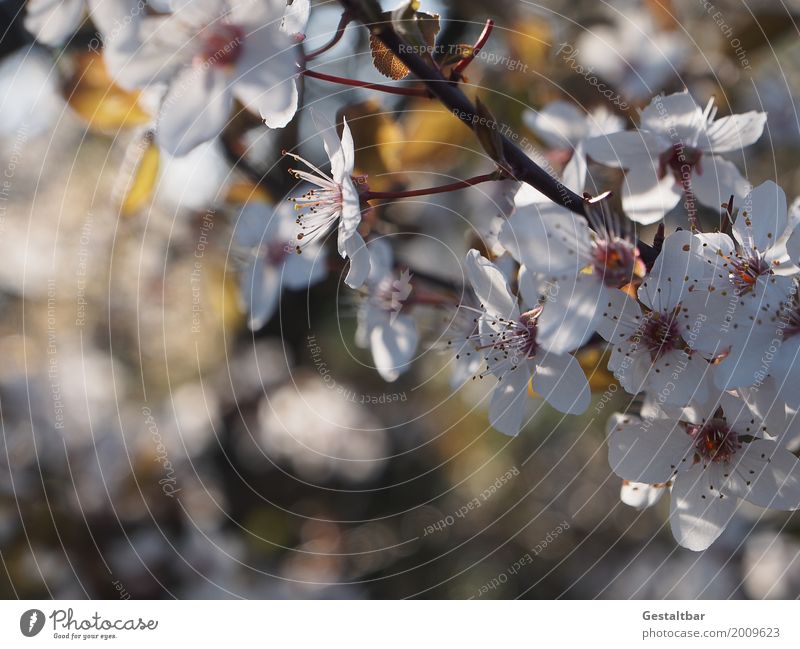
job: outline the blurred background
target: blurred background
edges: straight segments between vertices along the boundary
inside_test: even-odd
[[[532,419],[517,439],[506,437],[487,426],[487,386],[474,381],[455,391],[449,386],[450,358],[441,350],[442,312],[419,312],[420,350],[411,370],[389,385],[375,373],[369,352],[354,345],[358,296],[343,286],[342,266],[332,249],[328,278],[304,292],[285,291],[279,309],[264,328],[250,332],[239,295],[241,257],[232,235],[243,202],[262,202],[267,214],[297,188],[281,149],[297,150],[321,165],[326,158],[306,109],[283,131],[270,132],[253,116],[239,110],[222,137],[178,160],[157,153],[148,134],[152,103],[113,86],[92,43],[97,35],[88,22],[63,49],[37,47],[23,28],[18,0],[1,0],[0,89],[0,595],[6,598],[471,598],[794,598],[800,595],[800,517],[744,505],[719,541],[700,555],[678,547],[665,524],[668,499],[643,512],[619,503],[620,482],[607,467],[604,423],[609,414],[630,404],[600,367],[602,349],[589,349],[581,357],[596,390],[596,401],[583,417],[565,417],[531,397]],[[756,1],[530,2],[422,2],[422,9],[441,14],[440,44],[473,43],[489,16],[497,23],[487,47],[469,69],[465,87],[557,170],[565,159],[526,127],[524,113],[564,98],[584,112],[603,104],[631,123],[654,94],[689,88],[700,104],[715,96],[721,114],[763,109],[769,116],[764,137],[737,163],[754,184],[772,177],[794,198],[800,191],[800,127],[795,99],[800,91],[800,3]],[[368,174],[372,190],[431,186],[491,169],[472,135],[433,101],[384,95],[307,79],[302,102],[327,115],[346,115],[355,135],[357,172]],[[428,290],[461,283],[459,261],[470,246],[481,245],[497,210],[489,196],[472,190],[390,204],[377,212],[375,225]],[[366,32],[351,24],[341,44],[313,63],[316,69],[356,79],[386,81],[372,66]],[[339,21],[336,2],[315,3],[307,33],[308,50],[327,42]],[[626,110],[611,106],[576,68],[589,68],[625,98]],[[711,228],[720,215],[708,212],[701,216]],[[620,180],[608,169],[608,187]]]

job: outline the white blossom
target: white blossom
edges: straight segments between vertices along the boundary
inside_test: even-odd
[[[298,60],[294,36],[281,28],[287,9],[285,0],[263,0],[256,2],[245,0],[192,0],[192,2],[172,2],[173,13],[137,16],[118,32],[111,26],[115,23],[113,6],[94,9],[105,37],[104,50],[105,60],[117,83],[127,89],[143,88],[157,84],[166,84],[166,90],[157,120],[157,143],[172,155],[183,155],[198,145],[218,135],[227,123],[235,98],[251,111],[260,115],[269,128],[279,128],[288,124],[296,112],[298,99],[296,83]],[[125,3],[121,2],[116,13],[123,13]],[[116,16],[125,21],[129,16]]]
[[[291,157],[305,164],[311,171],[291,170],[295,177],[316,186],[298,198],[291,199],[301,213],[297,219],[299,230],[297,237],[297,247],[298,253],[328,233],[333,227],[337,226],[337,247],[342,258],[350,258],[350,268],[344,282],[352,288],[358,288],[365,282],[370,271],[370,254],[358,230],[361,220],[360,197],[352,176],[354,164],[354,146],[351,132],[345,119],[341,139],[336,137],[334,127],[316,116],[317,126],[321,131],[325,148],[331,164],[331,174],[327,174],[299,155],[286,153]]]
[[[418,335],[414,317],[409,313],[406,302],[412,290],[410,274],[406,271],[399,275],[394,272],[392,250],[385,239],[375,239],[367,245],[371,258],[371,267],[366,286],[366,294],[359,304],[356,340],[360,347],[370,349],[376,369],[384,380],[392,382],[408,369],[417,347]]]
[[[713,397],[697,402],[677,415],[657,407],[649,407],[642,417],[618,414],[609,420],[609,461],[614,472],[624,479],[651,484],[671,482],[671,527],[676,540],[683,546],[693,550],[704,550],[719,536],[735,513],[739,499],[743,499],[762,507],[784,510],[800,509],[800,462],[780,442],[781,430],[767,430],[763,423],[743,401],[728,393],[716,393]]]
[[[631,219],[642,224],[649,224],[661,220],[683,197],[688,212],[695,212],[694,199],[716,210],[732,196],[740,201],[749,190],[749,184],[733,163],[723,158],[718,154],[738,151],[756,142],[762,134],[767,114],[754,111],[715,119],[716,111],[712,100],[702,110],[687,91],[666,96],[658,96],[642,111],[639,129],[590,138],[585,143],[587,154],[600,163],[625,169],[626,173],[623,188],[623,208]]]
[[[295,226],[292,211],[286,202],[275,210],[262,203],[252,202],[246,204],[241,210],[237,220],[234,235],[238,253],[243,259],[243,268],[240,281],[240,293],[242,304],[248,315],[248,327],[253,330],[260,329],[275,313],[283,289],[303,290],[324,279],[327,274],[325,254],[319,245],[309,246],[303,255],[297,255],[294,248]]]
[[[579,414],[589,406],[590,394],[587,380],[577,360],[568,353],[550,351],[550,345],[556,336],[562,316],[556,303],[537,303],[522,312],[500,269],[472,249],[466,257],[467,276],[481,304],[478,314],[478,331],[475,335],[476,347],[481,351],[490,373],[499,379],[490,403],[489,419],[494,427],[505,434],[516,435],[521,429],[527,408],[528,385],[559,411],[570,414]]]

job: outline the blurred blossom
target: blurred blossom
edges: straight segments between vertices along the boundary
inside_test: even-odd
[[[17,148],[25,149],[26,140],[42,133],[54,125],[65,108],[65,104],[59,92],[59,80],[58,71],[53,60],[42,50],[36,47],[21,49],[0,60],[0,106],[4,118],[0,122],[0,147],[7,150]]]
[[[626,96],[634,100],[646,99],[661,90],[669,81],[678,79],[682,68],[690,53],[689,44],[679,29],[667,30],[659,28],[650,12],[644,9],[627,7],[623,9],[615,7],[610,16],[611,24],[594,25],[579,36],[574,51],[571,46],[562,50],[559,55],[566,58],[575,57],[586,70],[587,75],[597,75],[608,81]]]
[[[784,534],[772,530],[751,534],[745,542],[742,566],[743,585],[748,596],[754,599],[795,599],[800,589],[800,543]]]
[[[361,483],[377,476],[386,464],[389,446],[386,434],[368,408],[360,405],[361,397],[354,389],[344,385],[331,389],[319,379],[296,377],[297,383],[283,386],[262,399],[259,405],[259,426],[257,442],[265,456],[258,456],[260,462],[286,464],[303,479],[313,482],[335,479],[354,484]]]
[[[230,180],[231,171],[230,166],[226,160],[219,141],[215,139],[200,145],[183,157],[175,157],[162,150],[161,155],[158,182],[154,200],[162,202],[167,209],[174,210],[181,209],[201,211],[211,207],[220,201],[224,196],[224,186]]]

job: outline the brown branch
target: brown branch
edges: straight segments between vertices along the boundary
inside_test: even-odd
[[[482,119],[474,105],[457,84],[445,78],[438,69],[430,65],[399,37],[390,23],[382,17],[382,10],[376,0],[340,0],[340,4],[356,19],[363,23],[373,36],[377,37],[429,90],[431,95],[437,99],[474,132]],[[541,168],[520,148],[501,133],[502,152],[510,171],[514,177],[534,187],[553,202],[575,213],[585,216],[583,199]],[[638,242],[641,257],[649,269],[657,257],[651,246],[643,242]]]

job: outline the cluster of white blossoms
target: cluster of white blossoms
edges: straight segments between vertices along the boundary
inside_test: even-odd
[[[586,125],[572,129],[579,137],[564,137],[566,123],[558,122],[560,139],[575,148],[562,176],[563,185],[579,193],[586,187],[588,159],[620,164],[627,171],[623,205],[632,207],[632,220],[652,222],[656,203],[662,219],[678,200],[728,204],[722,231],[705,233],[696,228],[678,230],[666,237],[649,271],[640,257],[632,227],[607,207],[606,196],[585,200],[586,219],[554,204],[531,187],[516,188],[515,213],[504,221],[496,241],[504,251],[494,263],[473,249],[465,257],[465,272],[474,295],[458,307],[469,316],[460,320],[450,346],[456,351],[455,373],[496,379],[488,416],[495,429],[512,436],[522,430],[533,391],[562,413],[581,414],[591,403],[587,377],[573,354],[597,334],[609,344],[608,366],[624,390],[645,400],[639,415],[614,415],[609,422],[609,455],[612,468],[624,481],[622,500],[636,506],[654,505],[665,490],[672,491],[671,525],[677,540],[688,549],[703,550],[719,536],[742,499],[763,507],[788,510],[800,508],[800,464],[791,452],[800,444],[795,415],[800,404],[796,383],[800,358],[800,233],[800,209],[788,210],[783,190],[770,180],[752,189],[732,164],[717,155],[755,142],[765,123],[761,112],[715,119],[711,104],[703,111],[686,92],[655,99],[642,113],[644,130],[606,132],[608,120],[593,129]],[[395,314],[389,301],[371,293],[386,290],[385,283],[368,282],[370,320],[381,322],[380,333],[369,337],[381,376],[392,381],[408,367],[418,337],[409,317],[393,328],[386,325]],[[388,274],[384,241],[367,243],[374,259],[380,242],[381,275]]]
[[[671,492],[671,527],[680,545],[700,551],[721,534],[741,500],[772,509],[800,509],[800,465],[792,452],[800,443],[795,416],[800,408],[800,233],[800,211],[771,180],[753,187],[726,154],[737,154],[761,138],[767,115],[757,111],[717,118],[713,100],[702,109],[686,91],[656,98],[641,111],[638,129],[624,130],[623,120],[603,110],[585,114],[563,101],[523,116],[526,123],[567,162],[559,182],[574,193],[585,197],[582,217],[504,174],[483,178],[499,188],[484,247],[491,259],[472,249],[465,255],[464,272],[468,282],[448,328],[455,387],[469,376],[495,382],[488,413],[493,428],[516,436],[527,421],[533,393],[566,415],[585,413],[591,402],[589,382],[574,353],[589,343],[607,342],[608,366],[623,389],[638,398],[638,414],[612,415],[608,425],[609,464],[624,482],[622,499],[638,508],[654,504],[667,489]],[[30,0],[28,27],[47,44],[63,43],[88,10],[104,38],[104,57],[117,83],[127,88],[152,90],[161,99],[153,126],[158,146],[178,157],[219,136],[231,116],[234,98],[271,128],[285,127],[298,109],[299,42],[308,17],[308,2],[280,0],[158,0],[142,12],[129,0]],[[291,172],[311,189],[293,198],[294,212],[251,203],[241,210],[235,236],[242,261],[242,296],[251,328],[258,329],[276,312],[282,288],[302,289],[326,277],[325,240],[335,231],[339,255],[349,263],[345,284],[362,295],[358,313],[357,344],[370,349],[378,373],[392,382],[411,367],[420,339],[414,307],[425,302],[411,285],[412,274],[398,270],[390,244],[361,219],[371,200],[391,198],[354,179],[354,141],[346,121],[339,137],[333,124],[314,119],[330,161],[329,173],[293,153],[286,154],[301,164]],[[646,266],[641,254],[634,226],[659,223],[682,202],[687,226],[659,239]],[[622,169],[622,214],[614,213],[605,194],[588,197],[590,164]],[[723,211],[718,232],[701,231],[698,206]]]

